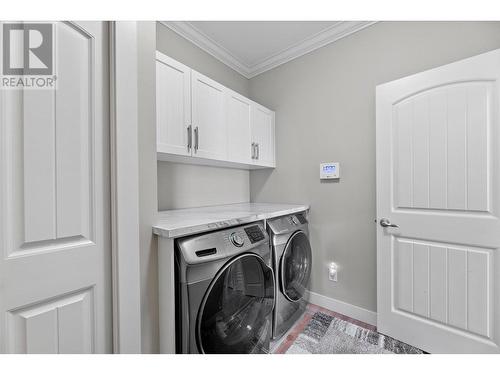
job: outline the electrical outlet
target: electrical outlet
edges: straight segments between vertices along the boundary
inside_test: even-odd
[[[331,262],[329,266],[329,279],[330,281],[337,282],[338,280],[338,268],[336,263],[332,262]]]

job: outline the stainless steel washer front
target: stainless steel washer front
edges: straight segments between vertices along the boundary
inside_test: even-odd
[[[177,353],[267,353],[272,332],[272,313],[275,301],[275,278],[271,263],[269,240],[261,222],[176,240],[177,290],[176,303]]]

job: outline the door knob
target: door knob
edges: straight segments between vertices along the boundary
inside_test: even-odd
[[[399,226],[395,224],[392,224],[389,219],[385,218],[383,218],[380,220],[380,224],[382,227],[386,227],[399,228]]]

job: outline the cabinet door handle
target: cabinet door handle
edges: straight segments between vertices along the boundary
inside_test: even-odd
[[[198,150],[199,146],[199,129],[197,125],[194,129],[195,143],[194,147],[195,153]]]
[[[258,160],[260,156],[260,152],[259,143],[256,143],[256,159]]]
[[[256,143],[252,142],[251,147],[251,158],[254,159],[255,159],[255,144]]]
[[[187,128],[188,141],[187,146],[189,152],[192,147],[192,125],[189,125]]]

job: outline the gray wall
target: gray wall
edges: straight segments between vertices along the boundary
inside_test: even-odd
[[[314,259],[311,287],[312,291],[371,310],[376,311],[376,237],[374,220],[376,215],[375,168],[375,85],[500,47],[500,22],[382,22],[249,80],[251,98],[276,111],[277,169],[273,171],[252,171],[250,175],[251,201],[260,202],[311,203],[310,226]],[[318,164],[323,161],[339,161],[341,165],[341,178],[339,182],[320,182]],[[326,263],[336,261],[340,267],[338,283],[328,282]]]
[[[156,39],[156,22],[138,22],[138,69],[140,78],[138,84],[138,113],[140,126],[138,136],[139,158],[139,210],[140,234],[141,314],[141,344],[143,353],[154,353],[159,351],[158,322],[158,284],[157,261],[157,242],[152,233],[152,227],[157,211],[157,192],[156,129],[155,102],[155,61]]]
[[[189,165],[166,162],[158,162],[158,206],[160,210],[233,203],[248,202],[250,198],[249,189],[249,172],[236,169]],[[160,51],[243,95],[248,96],[249,81],[238,73],[185,39],[161,24],[157,24],[157,49]]]
[[[245,170],[232,169],[162,162],[158,162],[158,185],[161,192],[158,197],[158,204],[159,210],[183,208],[184,207],[194,207],[234,203],[248,202],[250,194],[249,189],[249,172]]]

